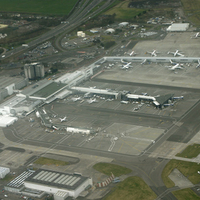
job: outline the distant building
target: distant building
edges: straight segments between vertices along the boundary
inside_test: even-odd
[[[85,33],[82,31],[78,31],[77,34],[78,37],[85,37]]]
[[[105,33],[114,33],[116,31],[114,29],[110,28],[106,30]]]
[[[44,76],[44,65],[43,65],[39,63],[33,63],[29,64],[25,64],[24,69],[25,75],[27,79],[33,80],[39,78],[43,78]]]
[[[166,30],[170,32],[177,31],[186,31],[189,27],[189,23],[173,23],[173,24],[169,26]]]
[[[90,32],[93,33],[98,33],[99,31],[95,29],[91,29]]]
[[[119,23],[120,28],[121,27],[124,27],[129,25],[129,22],[123,22]]]

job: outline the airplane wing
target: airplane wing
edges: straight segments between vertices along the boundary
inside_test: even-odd
[[[177,55],[184,57],[184,55],[180,53],[177,53]]]

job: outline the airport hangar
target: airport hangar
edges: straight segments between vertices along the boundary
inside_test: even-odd
[[[40,169],[35,172],[34,170],[25,171],[10,182],[3,188],[7,191],[40,198],[46,193],[49,194],[53,194],[55,200],[65,200],[68,196],[70,197],[77,198],[80,194],[82,192],[87,188],[92,186],[93,184],[92,178],[88,177],[85,177],[80,174],[75,174],[77,173],[71,174],[64,173],[48,170]]]

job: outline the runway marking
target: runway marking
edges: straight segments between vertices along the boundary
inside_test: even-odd
[[[148,129],[150,129],[150,127],[147,128],[138,132],[136,132],[136,134],[146,131]]]
[[[118,151],[118,153],[122,151],[121,150],[124,144],[124,143],[123,141]]]
[[[134,147],[130,144],[122,139],[122,141],[130,146],[136,150],[140,152],[142,152],[142,151]]]
[[[111,144],[108,150],[108,151],[112,151],[113,147],[114,149],[115,143],[114,137],[113,137],[110,139],[111,143]]]

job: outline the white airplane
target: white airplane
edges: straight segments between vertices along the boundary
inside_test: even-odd
[[[133,56],[138,54],[133,51],[128,55]]]
[[[122,65],[122,69],[128,69],[132,67],[130,64],[132,63],[130,62],[124,65]]]
[[[153,52],[147,52],[149,51],[145,52],[151,54],[151,56],[157,56],[157,53],[160,53],[155,50],[151,51]]]
[[[59,118],[61,122],[61,123],[65,121],[66,121],[66,116],[63,118]]]
[[[163,106],[173,106],[175,104],[173,103],[169,104],[163,104]]]
[[[73,98],[71,99],[75,102],[82,99],[80,98],[82,97],[76,97],[78,98]]]
[[[176,69],[183,69],[183,67],[179,66],[183,64],[178,63],[172,66],[167,66],[169,70],[173,70],[172,71]]]
[[[183,69],[183,67],[180,67],[184,65],[179,63],[175,63],[171,60],[170,61],[172,65],[171,66],[167,66],[169,70],[175,70],[175,69]],[[180,66],[180,65],[182,65]]]
[[[93,100],[92,98],[86,101],[90,104],[96,102],[97,102],[95,97]]]
[[[126,101],[121,101],[122,104],[128,104],[130,102]]]
[[[126,64],[129,62],[122,60],[124,59],[121,59],[121,63]]]
[[[52,126],[53,129],[58,130],[60,129],[55,126]]]
[[[200,37],[200,32],[198,32],[192,36],[190,37],[194,39],[195,39],[199,37]]]
[[[185,96],[182,96],[178,97],[173,97],[173,99],[183,99],[184,97]]]
[[[143,64],[148,60],[144,59],[141,64]]]
[[[198,65],[195,67],[198,68],[200,67],[200,60],[198,58]]]
[[[173,54],[175,58],[175,56],[180,56],[184,57],[184,55],[182,53],[184,52],[180,53],[179,50],[174,51],[176,52],[170,52],[170,51],[166,54]]]

